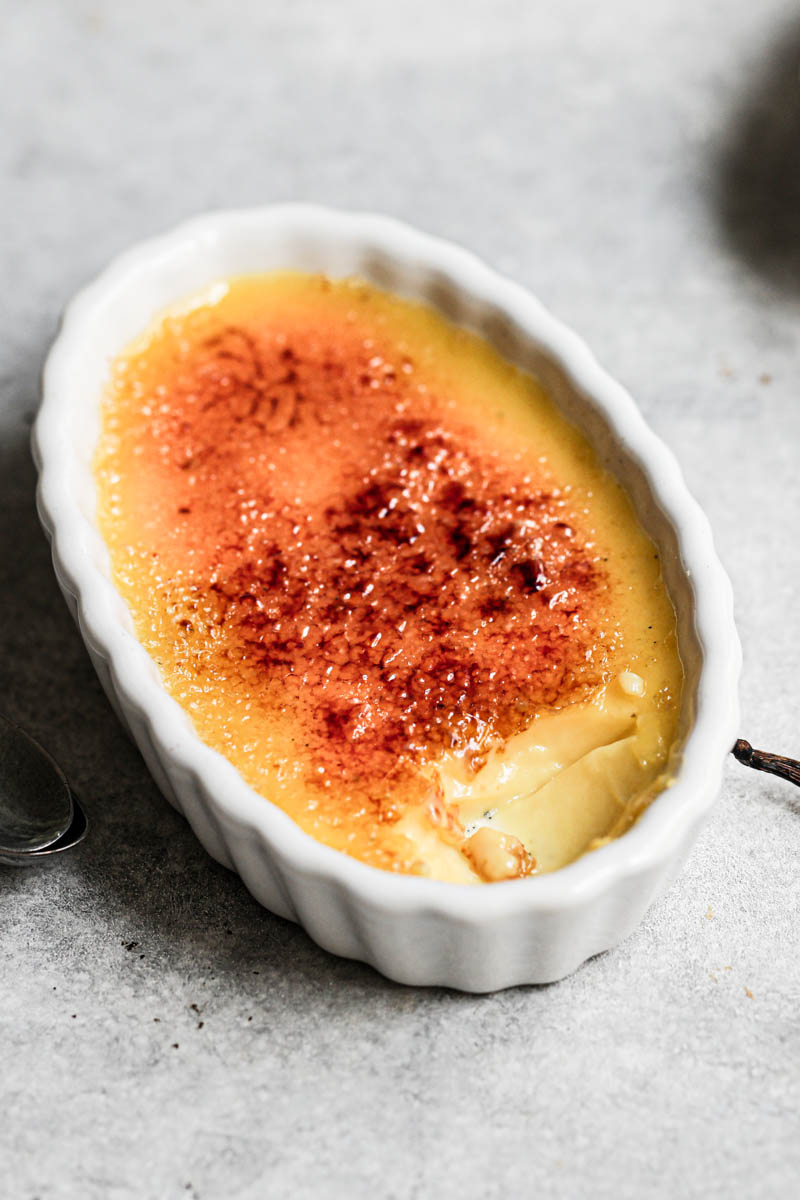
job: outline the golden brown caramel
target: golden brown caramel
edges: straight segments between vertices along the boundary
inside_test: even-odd
[[[544,714],[595,700],[616,672],[642,670],[655,626],[671,662],[664,678],[674,704],[679,683],[672,617],[652,547],[637,528],[622,490],[599,469],[586,443],[556,414],[534,382],[501,361],[488,346],[430,312],[354,282],[285,275],[232,282],[210,298],[167,316],[116,364],[97,464],[103,526],[118,583],[131,606],[140,638],[159,662],[168,688],[187,707],[204,739],[227,755],[250,782],[318,838],[376,865],[410,872],[430,869],[406,818],[419,812],[472,878],[503,878],[486,836],[467,847],[464,814],[438,779],[438,763],[455,757],[473,775]],[[508,833],[497,845],[519,874],[530,873],[537,852]]]

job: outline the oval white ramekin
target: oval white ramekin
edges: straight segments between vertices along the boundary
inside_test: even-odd
[[[555,981],[629,934],[676,873],[720,787],[722,764],[737,734],[740,649],[733,619],[731,587],[715,553],[707,520],[686,489],[674,457],[648,428],[630,396],[602,370],[581,340],[551,316],[526,292],[462,249],[382,217],[291,204],[201,216],[120,256],[70,303],[44,369],[42,406],[34,430],[40,517],[51,539],[56,574],[107,694],[164,794],[185,816],[211,856],[238,872],[253,895],[270,910],[300,923],[320,945],[339,955],[365,960],[396,981],[484,992],[512,985]],[[624,836],[553,874],[476,888],[381,872],[320,844],[301,831],[286,814],[251,790],[228,761],[199,740],[186,714],[163,687],[154,663],[135,637],[129,612],[111,580],[108,553],[98,529],[92,460],[99,429],[100,403],[111,359],[164,309],[221,278],[281,268],[361,276],[386,289],[434,304],[452,319],[486,336],[510,359],[537,376],[570,419],[585,431],[603,460],[630,491],[642,522],[661,550],[667,583],[675,604],[686,683],[677,778]]]

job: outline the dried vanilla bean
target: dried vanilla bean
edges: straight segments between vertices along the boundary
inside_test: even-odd
[[[772,774],[800,787],[800,761],[786,757],[754,749],[745,739],[738,739],[733,748],[732,752],[737,760],[744,765]]]

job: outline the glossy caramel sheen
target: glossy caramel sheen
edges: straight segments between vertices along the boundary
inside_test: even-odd
[[[164,317],[113,366],[96,465],[102,528],[110,549],[115,579],[131,609],[139,638],[158,662],[168,689],[187,708],[202,738],[229,757],[249,782],[318,839],[384,869],[437,874],[409,831],[408,813],[422,814],[443,844],[458,850],[465,834],[457,806],[446,799],[436,763],[457,760],[469,775],[543,715],[591,701],[620,670],[646,672],[663,708],[675,709],[680,683],[672,615],[653,546],[640,532],[622,489],[600,469],[588,444],[557,413],[536,383],[501,360],[489,346],[428,310],[354,282],[284,274],[228,282]],[[465,879],[475,878],[475,852],[463,856]],[[516,856],[522,875],[534,867],[521,846]],[[669,659],[653,683],[653,661]],[[670,740],[658,735],[663,760]]]

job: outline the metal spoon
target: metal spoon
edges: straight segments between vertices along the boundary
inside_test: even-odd
[[[0,714],[0,861],[16,863],[49,852],[74,844],[86,834],[86,816],[76,803],[63,773],[47,752],[31,736]],[[75,829],[78,812],[80,816]]]
[[[71,794],[73,809],[73,819],[67,831],[53,843],[41,849],[32,851],[8,851],[0,848],[0,865],[22,867],[39,863],[75,846],[83,840],[88,830],[88,818],[75,796]]]

